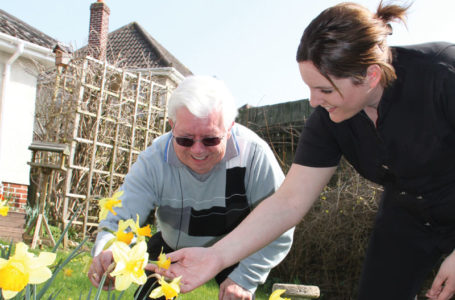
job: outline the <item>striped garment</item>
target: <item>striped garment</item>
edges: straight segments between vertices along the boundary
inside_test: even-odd
[[[198,175],[181,163],[174,152],[171,132],[156,139],[150,147],[140,154],[137,161],[132,167],[121,188],[125,193],[121,196],[123,208],[116,208],[117,216],[110,215],[99,224],[116,231],[118,220],[140,217],[141,223],[145,221],[150,213],[155,211],[157,224],[165,242],[174,249],[195,246],[210,246],[232,230],[242,221],[257,204],[276,190],[284,179],[284,175],[269,146],[251,130],[237,123],[232,129],[232,136],[227,142],[225,157],[208,174]],[[228,277],[246,289],[254,292],[258,285],[264,282],[270,270],[286,256],[292,244],[293,228],[269,245],[241,261]],[[92,254],[97,255],[112,236],[106,231],[98,234]]]

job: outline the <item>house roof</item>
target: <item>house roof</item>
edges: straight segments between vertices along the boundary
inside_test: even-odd
[[[158,42],[145,30],[137,22],[132,22],[108,34],[108,38],[106,54],[106,58],[109,63],[122,68],[131,68],[135,69],[173,67],[184,76],[192,75],[192,72]],[[87,45],[79,50],[85,53],[88,49]]]
[[[51,49],[56,45],[58,41],[40,31],[17,18],[0,9],[0,32],[43,47]]]
[[[134,69],[143,69],[154,68],[173,67],[184,76],[192,75],[191,71],[159,43],[145,30],[136,22],[132,22],[108,34],[107,53],[106,55],[108,62],[119,67]],[[40,31],[17,18],[0,9],[0,32],[38,45],[46,48],[53,49],[58,43],[58,41]],[[84,53],[89,49],[85,46],[77,52]]]

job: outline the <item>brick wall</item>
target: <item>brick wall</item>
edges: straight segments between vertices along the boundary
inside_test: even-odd
[[[8,204],[12,210],[19,212],[25,212],[25,209],[27,201],[28,185],[17,184],[13,183],[3,182],[3,195],[6,199],[7,198],[11,197]]]

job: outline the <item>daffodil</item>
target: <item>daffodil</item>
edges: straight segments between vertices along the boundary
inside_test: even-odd
[[[167,254],[163,253],[163,249],[161,249],[161,253],[159,254],[158,259],[157,261],[152,261],[148,262],[151,263],[156,264],[159,268],[168,269],[171,263],[171,259],[166,257],[166,255]]]
[[[28,246],[21,242],[18,242],[16,246],[15,254],[7,260],[0,257],[0,286],[3,298],[8,299],[12,298],[29,284],[39,284],[45,282],[52,276],[52,271],[47,267],[55,261],[56,255],[55,253],[45,252],[41,252],[38,257],[28,251]]]
[[[7,216],[9,210],[9,206],[7,204],[8,201],[4,199],[3,195],[0,194],[0,215],[3,216]]]
[[[131,248],[126,244],[122,242],[114,242],[112,250],[114,260],[116,264],[115,269],[109,274],[115,278],[115,289],[119,291],[126,290],[133,282],[139,285],[145,284],[147,278],[144,269],[148,261],[147,245],[146,245],[145,241],[135,245]]]
[[[113,208],[116,207],[122,207],[121,200],[117,199],[122,195],[123,195],[123,191],[118,191],[110,198],[104,198],[100,200],[99,201],[100,212],[99,213],[99,221],[103,220],[106,218],[109,211],[114,215],[117,215]]]
[[[120,241],[126,243],[127,245],[131,244],[132,239],[134,238],[134,233],[132,232],[124,232],[129,228],[127,227],[131,227],[131,221],[133,220],[128,220],[126,221],[120,220],[118,224],[118,229],[116,233],[115,234],[116,238],[115,236],[116,241]]]
[[[180,292],[180,284],[181,276],[180,276],[176,278],[175,278],[169,283],[165,281],[163,277],[162,277],[157,281],[160,285],[160,287],[155,288],[148,297],[155,299],[163,296],[168,300],[175,299],[173,298],[177,297]]]
[[[118,224],[118,228],[116,232],[115,232],[108,230],[110,232],[114,234],[114,237],[110,240],[108,241],[104,247],[104,250],[108,249],[114,242],[122,242],[128,245],[131,244],[132,240],[134,237],[134,233],[132,232],[125,232],[130,226],[130,229],[133,224],[134,226],[134,220],[130,219],[125,221],[124,220],[120,220]]]
[[[290,298],[282,298],[281,295],[287,291],[284,289],[278,289],[274,291],[269,298],[269,300],[290,300]]]
[[[137,240],[138,243],[145,240],[145,237],[151,237],[151,230],[150,225],[147,225],[143,227],[140,227],[139,220],[139,216],[137,213],[137,218],[135,224],[133,221],[130,225],[134,233],[136,234]]]

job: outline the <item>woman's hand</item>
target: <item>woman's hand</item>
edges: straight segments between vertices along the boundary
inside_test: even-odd
[[[168,270],[160,269],[155,265],[147,265],[146,269],[150,270],[164,276],[171,278],[182,276],[181,281],[181,292],[184,293],[188,292],[202,285],[211,279],[223,269],[222,261],[215,253],[215,251],[210,248],[192,247],[194,248],[185,248],[165,255],[171,259],[172,263]]]

